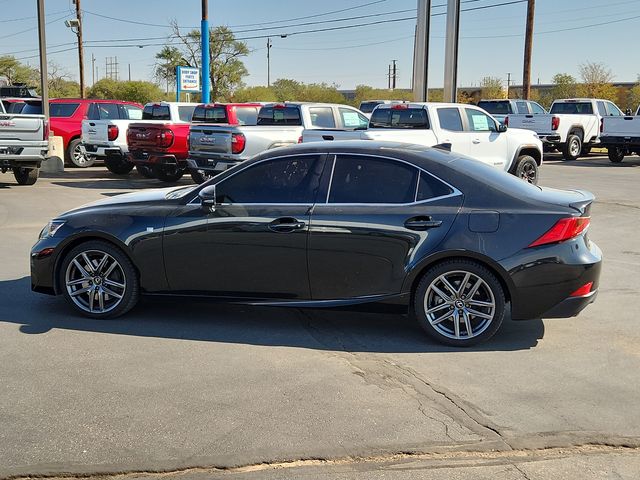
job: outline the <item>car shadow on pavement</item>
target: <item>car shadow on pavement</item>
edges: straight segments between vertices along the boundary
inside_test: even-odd
[[[582,158],[572,161],[566,161],[561,158],[545,158],[545,163],[552,163],[555,165],[582,167],[596,167],[619,168],[629,168],[640,167],[640,157],[634,156],[632,157],[626,157],[621,163],[615,163],[611,162],[606,158],[590,159]]]
[[[63,298],[36,294],[30,291],[30,277],[25,277],[17,280],[0,281],[0,322],[20,325],[20,332],[27,334],[44,334],[54,329],[81,331],[121,335],[267,346],[281,346],[336,351],[394,353],[428,353],[457,351],[461,349],[440,345],[429,339],[415,322],[407,316],[396,313],[373,313],[349,310],[281,308],[223,304],[201,299],[158,297],[143,297],[137,307],[123,317],[112,320],[96,320],[85,318],[73,310]],[[506,320],[494,338],[485,343],[461,351],[513,351],[533,348],[544,335],[544,324],[540,319],[522,322]]]

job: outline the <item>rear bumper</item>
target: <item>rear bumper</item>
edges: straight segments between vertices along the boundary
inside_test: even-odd
[[[126,156],[127,150],[124,148],[116,146],[95,145],[89,144],[83,144],[84,149],[88,154],[93,155],[97,157],[104,157],[114,155],[122,156]]]
[[[568,318],[576,316],[589,305],[594,302],[598,294],[598,290],[595,290],[584,296],[567,298],[542,315],[542,318]]]
[[[237,156],[233,157],[226,155],[204,156],[195,155],[191,154],[187,160],[188,166],[190,170],[209,172],[220,172],[232,167],[242,162],[245,159],[238,159]]]
[[[143,152],[145,153],[135,152],[128,155],[128,160],[136,165],[148,166],[163,165],[171,165],[185,167],[187,166],[187,160],[175,154],[160,152]]]
[[[600,145],[603,147],[618,147],[622,148],[635,149],[640,148],[640,137],[628,136],[603,136],[599,139],[601,140]]]
[[[554,134],[538,134],[539,137],[541,141],[545,144],[556,144],[561,142],[561,138],[560,135]]]

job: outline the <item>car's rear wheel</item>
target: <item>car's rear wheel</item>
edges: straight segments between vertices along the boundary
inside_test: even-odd
[[[499,328],[503,320],[505,309],[505,294],[502,286],[494,274],[485,267],[473,261],[460,259],[442,262],[429,269],[420,280],[414,295],[414,313],[418,322],[428,335],[441,343],[455,346],[466,347],[485,341],[492,337]]]
[[[587,156],[591,153],[592,147],[590,146],[584,146],[584,144],[581,150],[581,156]]]
[[[155,166],[153,169],[154,176],[160,180],[169,183],[174,183],[181,179],[185,172],[185,169],[180,168],[174,165],[163,165],[159,166]]]
[[[608,157],[610,161],[614,163],[618,163],[622,162],[624,158],[626,153],[624,149],[619,147],[609,147],[608,150]]]
[[[135,268],[127,256],[120,250],[107,242],[99,241],[89,241],[73,248],[65,257],[59,270],[60,282],[65,297],[75,309],[87,316],[94,318],[112,318],[122,315],[135,306],[139,296],[139,284]]]
[[[532,184],[537,185],[539,177],[539,172],[538,165],[536,161],[532,156],[526,155],[521,155],[516,161],[516,163],[512,173],[516,176]]]
[[[153,172],[151,168],[145,165],[136,165],[136,168],[137,172],[145,178],[154,178],[154,176]]]
[[[66,156],[67,163],[69,163],[76,167],[83,168],[91,167],[95,162],[95,158],[88,154],[82,146],[80,138],[76,138],[70,142],[67,149]]]
[[[16,180],[19,185],[31,185],[35,184],[38,178],[39,174],[39,168],[33,168],[17,167],[13,169],[14,176]]]
[[[123,157],[119,155],[108,155],[105,159],[105,165],[108,170],[112,173],[119,175],[124,175],[130,173],[134,166],[133,164],[129,162]]]
[[[566,142],[563,147],[562,153],[565,160],[572,161],[578,159],[581,153],[582,149],[582,141],[579,135],[573,134],[569,134]]]
[[[213,178],[214,175],[200,170],[191,170],[190,173],[192,178],[195,183],[201,184],[207,181],[212,178]]]

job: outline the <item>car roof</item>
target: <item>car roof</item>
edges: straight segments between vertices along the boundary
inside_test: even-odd
[[[472,107],[477,108],[476,106],[471,104],[453,103],[431,102],[400,102],[402,103],[390,104],[381,104],[376,107],[376,110],[392,109],[401,108],[409,108],[416,109],[430,107]]]

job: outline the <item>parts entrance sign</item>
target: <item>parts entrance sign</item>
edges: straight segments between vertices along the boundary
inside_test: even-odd
[[[180,92],[200,92],[200,69],[191,67],[177,66],[176,69],[176,82],[177,80],[176,97],[177,101],[180,101]]]

